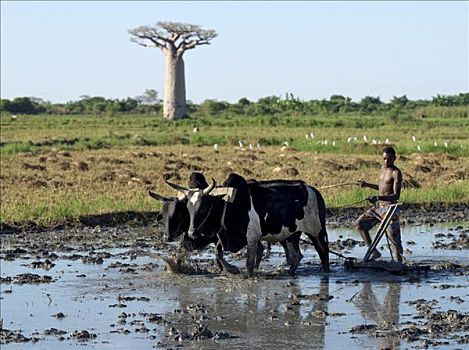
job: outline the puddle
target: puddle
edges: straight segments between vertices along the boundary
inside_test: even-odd
[[[13,281],[0,284],[1,316],[4,330],[20,331],[30,342],[2,344],[2,349],[67,349],[85,346],[89,349],[172,348],[178,346],[209,349],[230,348],[268,348],[272,349],[297,348],[319,349],[356,348],[364,349],[437,347],[450,349],[467,347],[468,319],[468,250],[434,249],[433,242],[450,242],[469,229],[469,223],[442,226],[404,226],[402,236],[406,259],[412,262],[450,262],[464,266],[450,271],[440,269],[418,274],[398,276],[383,272],[351,272],[343,270],[343,260],[331,255],[332,271],[329,275],[318,273],[319,259],[313,247],[302,243],[304,258],[294,279],[279,267],[285,260],[280,246],[274,246],[270,257],[262,262],[256,278],[248,280],[242,276],[222,276],[215,274],[192,276],[174,275],[164,271],[164,258],[178,246],[152,244],[154,233],[125,231],[108,233],[105,229],[87,240],[95,240],[86,244],[66,238],[68,246],[64,248],[62,236],[66,237],[70,232],[55,232],[32,239],[12,236],[2,236],[1,278]],[[15,284],[15,277],[27,273],[53,277],[48,283]],[[329,242],[350,238],[359,241],[359,236],[348,229],[329,229]],[[441,313],[456,309],[456,315],[449,315],[462,327],[448,331],[444,323],[435,321]],[[193,259],[212,268],[212,251],[193,254]],[[358,244],[340,253],[349,256],[362,257],[367,248]],[[33,262],[44,261],[47,256],[55,265],[49,269],[31,267]],[[411,328],[426,332],[414,339],[402,336]],[[244,268],[244,257],[228,256],[229,261]],[[11,252],[20,247],[26,251],[13,256]],[[382,249],[383,258],[389,259],[389,251]]]

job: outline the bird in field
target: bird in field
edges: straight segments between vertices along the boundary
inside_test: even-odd
[[[366,135],[364,135],[363,138],[364,142],[367,143],[368,143],[368,140]]]
[[[240,139],[239,144],[239,148],[243,148],[244,146],[242,141]]]

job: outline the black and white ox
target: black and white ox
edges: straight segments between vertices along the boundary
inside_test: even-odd
[[[302,256],[299,250],[299,238],[302,233],[306,234],[311,240],[319,255],[323,271],[329,271],[328,240],[325,222],[325,214],[326,210],[324,200],[319,191],[303,182],[290,180],[256,181],[247,182],[244,178],[236,174],[231,174],[223,184],[223,187],[236,189],[233,202],[224,199],[225,194],[215,195],[211,194],[216,185],[214,179],[210,186],[202,190],[184,190],[180,186],[176,189],[183,191],[188,200],[187,204],[190,220],[187,238],[199,247],[209,240],[217,244],[217,261],[225,270],[229,270],[232,266],[226,263],[223,257],[223,251],[237,252],[247,246],[247,260],[246,264],[249,276],[253,275],[254,268],[259,265],[262,254],[261,240],[273,243],[285,241],[287,246],[291,261],[290,273],[294,274]]]
[[[220,269],[225,272],[237,272],[237,268],[227,263],[223,258],[223,247],[216,234],[208,232],[194,240],[187,236],[190,224],[190,215],[187,207],[188,197],[181,192],[189,193],[207,188],[209,186],[203,174],[194,171],[189,178],[189,189],[184,187],[167,182],[172,187],[178,190],[182,195],[174,197],[163,196],[149,190],[149,195],[153,198],[163,203],[163,207],[157,217],[157,221],[164,226],[163,232],[165,241],[169,242],[173,241],[182,236],[183,238],[181,242],[184,248],[188,250],[202,249],[211,243],[215,244],[217,253],[217,264]],[[293,261],[300,260],[303,256],[299,248],[300,234],[293,235],[280,242],[284,249],[288,266],[293,266]],[[260,263],[264,248],[259,241],[257,253],[256,266]],[[250,180],[248,184],[258,182]]]

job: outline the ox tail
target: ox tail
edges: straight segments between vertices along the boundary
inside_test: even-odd
[[[321,229],[318,235],[317,249],[321,260],[322,266],[324,272],[329,272],[329,249],[328,234],[326,228],[326,208],[324,199],[320,192],[317,189],[313,188],[311,189],[315,192],[318,204],[319,217]]]

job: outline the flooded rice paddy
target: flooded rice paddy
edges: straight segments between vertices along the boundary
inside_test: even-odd
[[[241,275],[227,276],[216,273],[211,249],[191,255],[191,261],[202,273],[195,275],[173,274],[166,270],[164,258],[176,253],[179,244],[161,242],[156,228],[93,228],[7,235],[2,236],[1,261],[1,318],[3,322],[0,338],[1,349],[147,349],[188,348],[218,349],[222,348],[315,349],[347,349],[424,348],[461,349],[469,347],[469,261],[468,246],[469,222],[455,224],[403,226],[403,244],[408,262],[430,265],[430,271],[398,275],[377,271],[348,271],[343,268],[343,260],[331,254],[331,273],[319,273],[319,259],[313,247],[305,243],[301,246],[304,256],[296,277],[288,277],[283,250],[275,245],[270,256],[263,261],[255,278],[249,279]],[[352,230],[343,228],[329,228],[330,249],[348,256],[362,257],[366,249]],[[231,254],[227,259],[239,267],[244,267],[245,261],[243,254]],[[389,259],[389,253],[382,241],[383,259]]]

